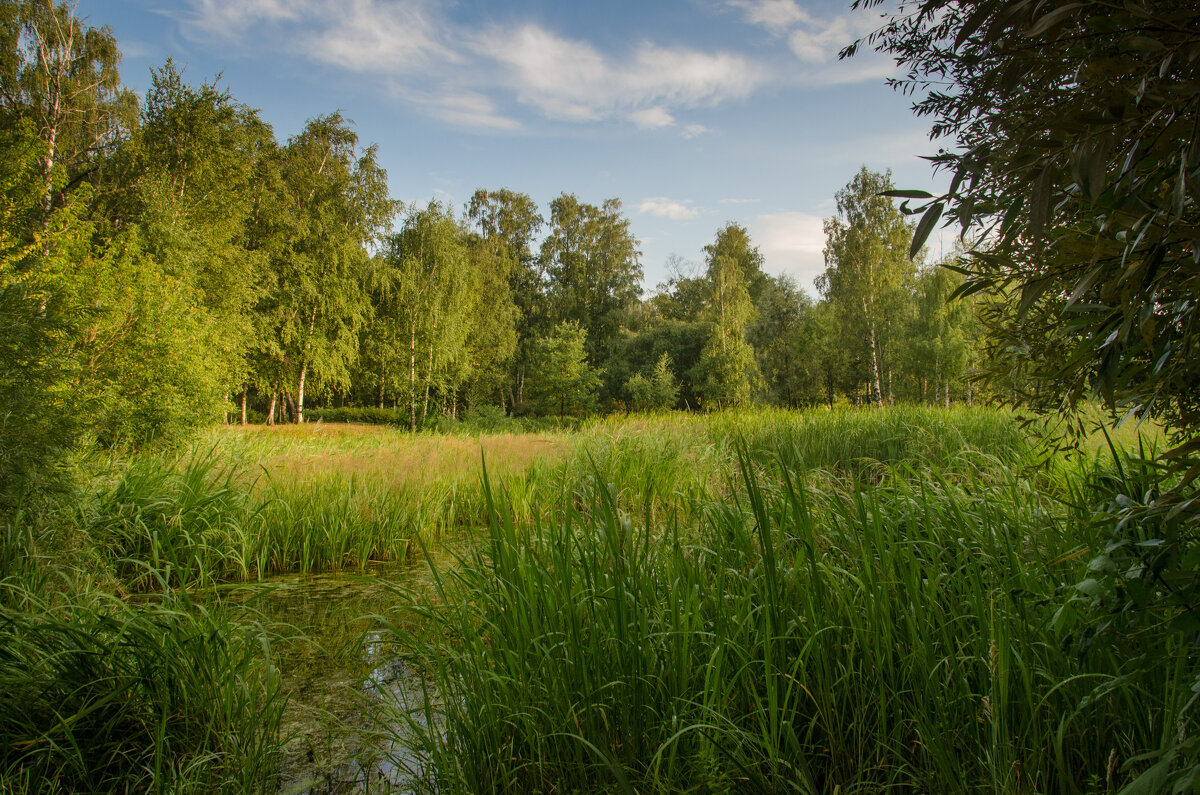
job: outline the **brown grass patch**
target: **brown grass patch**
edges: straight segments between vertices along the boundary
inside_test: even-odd
[[[365,479],[387,486],[420,485],[436,481],[474,481],[481,475],[481,461],[486,460],[489,475],[502,476],[522,472],[537,462],[560,460],[572,446],[567,436],[560,434],[502,434],[474,437],[455,435],[414,435],[394,429],[368,425],[319,423],[310,425],[262,426],[226,429],[224,436],[238,440],[241,453],[275,480],[307,480],[335,475]]]

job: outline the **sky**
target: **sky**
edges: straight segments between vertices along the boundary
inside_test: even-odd
[[[376,143],[393,197],[418,207],[436,198],[460,211],[478,187],[528,192],[548,216],[548,203],[564,191],[596,205],[611,197],[620,198],[640,247],[648,292],[680,266],[686,274],[703,268],[703,248],[728,221],[745,225],[764,256],[767,272],[788,275],[815,296],[812,279],[824,270],[822,220],[835,214],[834,196],[862,166],[892,170],[897,187],[933,190],[942,183],[919,156],[934,154],[927,123],[912,115],[910,100],[884,84],[897,67],[873,51],[839,61],[838,50],[879,26],[878,12],[850,10],[849,3],[826,0],[109,0],[79,0],[76,12],[92,26],[109,25],[123,50],[122,79],[132,89],[144,93],[153,70],[172,57],[190,83],[219,81],[237,100],[258,109],[282,142],[301,130],[307,119],[337,111],[353,121],[362,144]],[[950,236],[930,243],[933,256],[950,249]]]

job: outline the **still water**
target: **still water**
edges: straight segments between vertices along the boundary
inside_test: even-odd
[[[436,593],[428,561],[418,563],[379,565],[364,573],[298,574],[278,576],[260,583],[224,587],[217,596],[242,622],[258,621],[277,634],[270,651],[289,699],[280,733],[286,741],[279,792],[291,795],[302,793],[422,792],[427,766],[419,751],[406,742],[400,710],[423,722],[423,706],[430,684],[403,653],[403,641],[421,628],[409,606],[435,599]],[[451,551],[440,551],[433,562],[441,571],[454,562]]]

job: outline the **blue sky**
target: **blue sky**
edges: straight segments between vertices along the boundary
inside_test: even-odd
[[[704,247],[727,220],[744,224],[765,255],[768,272],[791,274],[805,289],[823,268],[821,219],[834,213],[833,197],[863,163],[876,170],[891,168],[900,187],[934,188],[929,166],[917,156],[936,151],[906,99],[883,84],[895,66],[871,52],[838,62],[837,50],[877,26],[877,16],[826,0],[650,0],[639,2],[432,0],[79,0],[78,15],[113,29],[124,51],[123,80],[139,92],[148,86],[150,69],[173,57],[194,84],[219,75],[237,99],[260,110],[282,140],[299,131],[307,118],[338,110],[353,120],[363,143],[376,142],[394,197],[420,205],[435,197],[460,209],[477,187],[505,187],[528,193],[543,207],[564,190],[596,204],[611,196],[621,199],[640,245],[648,290],[666,278],[671,254],[697,267]]]

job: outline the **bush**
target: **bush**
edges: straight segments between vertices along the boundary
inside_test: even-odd
[[[307,419],[311,421],[320,421],[334,423],[356,423],[386,425],[407,428],[410,424],[410,416],[407,410],[367,407],[335,407],[331,408],[311,409],[306,410]]]

